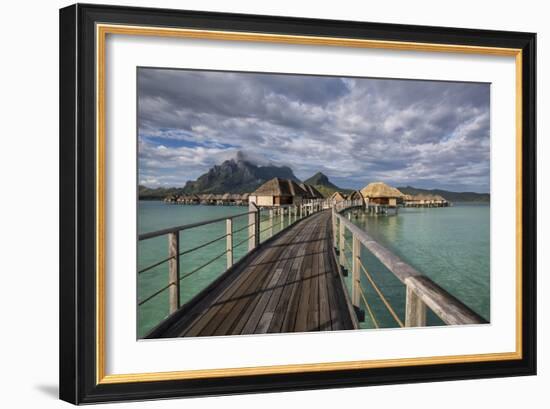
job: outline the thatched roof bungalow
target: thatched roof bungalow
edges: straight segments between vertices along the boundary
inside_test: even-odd
[[[333,203],[338,203],[344,201],[345,199],[344,195],[341,192],[337,191],[330,196],[330,201]]]
[[[215,195],[210,193],[210,194],[203,195],[201,199],[201,203],[206,204],[215,204],[216,199]]]
[[[308,195],[306,199],[323,199],[324,197],[314,186],[303,183],[298,184],[302,189],[306,191]]]
[[[223,204],[229,204],[233,203],[232,196],[230,193],[226,193],[222,195],[221,196],[218,200],[218,203]]]
[[[357,191],[353,191],[346,196],[346,200],[355,201],[359,200],[363,202],[364,205],[364,198],[361,193],[362,192],[355,190]]]
[[[173,203],[177,201],[177,196],[173,195],[169,195],[165,197],[163,201],[167,203]]]
[[[418,194],[416,195],[405,195],[404,202],[406,206],[417,207],[445,207],[449,205],[449,202],[445,198],[440,195],[424,194]]]
[[[393,207],[397,206],[397,200],[403,197],[403,193],[402,193],[397,189],[390,186],[382,182],[374,182],[369,184],[361,190],[361,195],[371,203]]]
[[[279,206],[300,204],[302,200],[308,198],[309,193],[292,180],[279,178],[273,178],[262,185],[248,197],[249,202],[254,203],[259,206]]]
[[[189,194],[191,195],[187,195],[186,199],[186,203],[189,204],[196,204],[200,203],[200,197],[196,194]]]

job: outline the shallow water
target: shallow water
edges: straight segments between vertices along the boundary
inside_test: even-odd
[[[398,215],[380,216],[361,214],[356,218],[352,217],[351,221],[367,231],[370,236],[445,289],[486,319],[490,320],[490,206],[481,204],[458,204],[447,208],[413,208],[399,209]],[[402,320],[404,319],[405,288],[376,258],[363,249],[362,255],[365,265]],[[375,317],[383,327],[395,327],[396,323],[362,274],[362,286],[367,289],[367,300],[372,304]],[[427,317],[430,325],[442,324],[431,312]],[[370,328],[373,324],[368,315],[363,326]]]

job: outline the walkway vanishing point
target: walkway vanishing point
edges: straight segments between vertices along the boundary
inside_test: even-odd
[[[141,306],[165,290],[169,291],[170,315],[147,334],[147,338],[183,337],[339,330],[357,329],[367,315],[373,327],[378,328],[378,321],[366,296],[365,282],[370,285],[394,319],[397,326],[426,326],[426,308],[431,309],[447,325],[487,323],[484,319],[442,288],[373,240],[344,216],[343,212],[362,207],[356,203],[329,204],[324,200],[298,208],[288,208],[287,217],[295,222],[259,244],[260,233],[269,229],[260,230],[260,210],[251,204],[251,212],[225,219],[227,228],[225,235],[190,250],[179,252],[179,232],[204,224],[189,225],[141,235],[140,241],[168,234],[169,258],[152,265],[157,266],[167,261],[169,265],[169,284],[137,304]],[[228,270],[185,305],[180,305],[180,281],[211,262],[188,274],[181,275],[179,271],[179,259],[186,254],[221,239],[226,239],[226,251],[216,258],[226,255]],[[406,287],[405,317],[401,317],[394,309],[365,267],[361,253],[362,246],[380,260]],[[233,242],[233,218],[248,215],[249,253],[233,264],[233,249],[237,246]],[[347,289],[343,277],[351,272],[351,293]],[[346,231],[350,232],[353,240],[346,239]],[[352,260],[345,256],[348,248]],[[137,273],[148,271],[149,266]],[[273,209],[269,218],[273,222]],[[219,219],[207,223],[224,221]]]

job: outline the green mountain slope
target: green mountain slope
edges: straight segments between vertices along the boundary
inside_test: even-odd
[[[304,181],[304,183],[314,186],[316,189],[326,197],[330,197],[334,192],[339,191],[346,194],[352,191],[349,189],[344,189],[340,188],[331,182],[327,176],[321,172],[318,172],[312,176]]]

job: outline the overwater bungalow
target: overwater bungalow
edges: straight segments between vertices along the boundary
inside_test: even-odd
[[[201,204],[211,205],[215,204],[215,201],[216,199],[214,194],[206,194],[205,196],[204,194],[201,200]]]
[[[241,201],[243,206],[248,206],[248,198],[250,197],[250,193],[243,193],[241,196]]]
[[[360,191],[353,191],[346,196],[346,200],[355,200],[364,199]]]
[[[434,205],[437,207],[445,207],[449,206],[449,202],[443,197],[439,195],[434,195]]]
[[[191,195],[187,195],[186,200],[186,204],[198,204],[200,203],[200,199],[198,195],[194,194],[189,194]]]
[[[309,193],[292,180],[279,178],[273,178],[262,185],[252,193],[249,195],[249,202],[254,203],[259,206],[278,207],[288,205],[294,205],[301,204],[303,200],[308,198]]]
[[[218,200],[222,202],[217,204],[228,205],[229,205],[233,204],[232,196],[230,193],[226,193],[222,195],[221,194],[221,198],[222,199]]]
[[[309,199],[322,199],[324,198],[323,194],[318,191],[314,186],[308,184],[302,183],[298,184],[302,189],[306,191],[308,195],[306,198]]]
[[[344,195],[341,192],[337,191],[330,196],[330,200],[332,204],[335,204],[344,201],[345,199]]]
[[[386,184],[382,182],[374,182],[369,184],[361,190],[361,195],[368,201],[369,205],[379,205],[388,207],[393,208],[397,207],[397,200],[403,197],[403,193],[401,193],[398,189],[391,187]]]
[[[177,199],[177,196],[173,195],[168,195],[162,200],[166,203],[176,203]]]
[[[422,194],[416,195],[405,195],[404,202],[405,207],[445,207],[449,206],[449,202],[445,198],[440,195]]]

